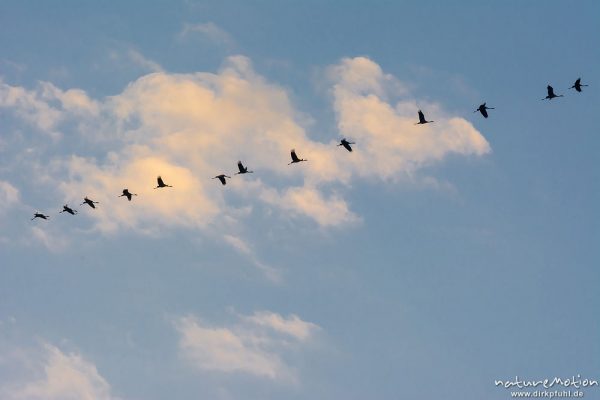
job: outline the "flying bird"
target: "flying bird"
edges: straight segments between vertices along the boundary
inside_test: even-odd
[[[586,87],[589,85],[585,85],[581,84],[581,78],[579,78],[575,81],[574,85],[569,89],[573,89],[573,88],[578,92],[582,92],[581,87]]]
[[[487,111],[489,109],[495,109],[491,107],[487,107],[485,102],[479,106],[477,110],[473,111],[476,112],[480,112],[481,114],[484,118],[488,118],[488,114]]]
[[[415,124],[424,124],[433,122],[435,121],[428,121],[426,120],[424,115],[422,111],[420,109],[418,112],[419,120],[419,122]]]
[[[99,202],[95,201],[92,200],[87,197],[85,197],[84,200],[84,202],[79,205],[83,205],[85,204],[89,205],[91,208],[95,209],[96,208],[95,204],[99,204]]]
[[[211,179],[219,179],[222,185],[226,185],[226,178],[231,178],[231,177],[224,174],[220,174]]]
[[[291,153],[291,158],[292,160],[288,165],[305,161],[307,161],[309,160],[303,159],[298,158],[297,153],[296,155],[295,149],[292,149],[290,155]]]
[[[50,217],[47,215],[45,215],[41,213],[36,212],[35,214],[34,212],[34,216],[31,220],[38,218],[46,220]]]
[[[540,100],[544,100],[546,99],[551,100],[554,98],[559,97],[563,97],[563,95],[556,95],[552,86],[548,85],[547,88],[547,93],[548,93],[546,97]]]
[[[253,173],[253,171],[249,171],[247,167],[244,167],[244,166],[241,161],[238,161],[237,165],[239,170],[240,171],[235,174],[240,174]]]
[[[172,187],[172,186],[165,184],[161,176],[158,176],[157,179],[157,184],[158,186],[153,189],[155,189],[167,187]]]
[[[353,150],[351,146],[349,145],[354,144],[356,143],[352,142],[347,141],[344,137],[337,146],[343,146],[347,151],[352,152]]]
[[[66,212],[72,215],[75,215],[77,212],[77,210],[74,210],[67,205],[64,205],[63,208],[63,210],[58,213],[61,213]]]
[[[137,196],[137,194],[130,193],[128,190],[129,189],[123,189],[122,194],[119,196],[117,197],[127,197],[128,201],[131,201],[132,197],[133,196]]]

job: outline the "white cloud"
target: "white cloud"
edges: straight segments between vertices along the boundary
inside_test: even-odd
[[[234,43],[232,36],[226,31],[212,22],[207,22],[205,23],[201,23],[193,24],[185,23],[182,30],[179,35],[180,38],[185,38],[195,33],[200,35],[218,44],[228,46],[232,46]]]
[[[301,341],[307,340],[309,338],[320,328],[315,324],[301,320],[298,316],[293,314],[286,318],[276,313],[265,311],[259,311],[250,316],[242,317],[247,321],[257,325],[267,327],[279,332],[281,332],[291,336]]]
[[[249,316],[240,316],[239,322],[229,327],[213,327],[191,316],[179,318],[176,323],[176,327],[180,335],[179,345],[182,356],[198,369],[228,373],[240,372],[260,377],[287,382],[295,382],[297,377],[293,368],[285,363],[282,358],[282,353],[290,350],[290,345],[299,346],[313,337],[314,332],[318,329],[317,325],[303,321],[295,315],[285,318],[275,313],[265,311]],[[295,339],[292,344],[285,337]],[[271,328],[265,331],[264,327]]]
[[[445,156],[452,153],[466,155],[484,155],[490,151],[490,146],[483,136],[465,119],[448,115],[438,104],[421,101],[408,97],[404,89],[390,92],[405,98],[395,104],[388,102],[389,85],[385,84],[392,79],[383,73],[377,64],[363,57],[342,60],[339,65],[331,68],[330,75],[334,82],[333,92],[334,104],[338,119],[338,126],[342,135],[356,141],[359,149],[346,166],[359,176],[376,176],[383,179],[387,179],[410,174],[420,168],[442,160]],[[432,124],[416,126],[417,112],[421,107],[428,118],[436,121]]]
[[[95,116],[99,113],[100,107],[98,103],[90,98],[82,89],[71,89],[64,91],[55,86],[51,83],[47,82],[41,82],[40,87],[41,97],[48,101],[58,100],[61,104],[63,110],[77,114],[78,113],[88,113]]]
[[[229,57],[218,73],[175,74],[162,72],[159,66],[148,64],[148,68],[158,71],[131,82],[122,93],[100,100],[92,99],[81,89],[61,90],[46,82],[34,91],[1,83],[0,105],[12,108],[25,119],[32,118],[38,126],[51,131],[64,119],[78,121],[79,137],[90,149],[73,156],[56,158],[46,173],[46,181],[54,184],[68,203],[79,202],[85,195],[101,202],[101,207],[87,214],[95,221],[95,227],[104,232],[114,232],[124,228],[153,234],[170,227],[181,227],[226,235],[230,226],[242,217],[227,199],[238,196],[251,205],[264,204],[292,218],[308,218],[323,227],[333,227],[360,221],[343,195],[354,179],[398,180],[440,160],[450,154],[483,155],[491,150],[487,141],[467,120],[448,114],[439,104],[417,101],[398,79],[383,72],[379,65],[366,57],[348,58],[328,70],[340,134],[357,142],[353,153],[336,146],[338,137],[325,144],[312,139],[302,124],[286,90],[256,73],[249,59],[242,56]],[[234,176],[225,187],[210,178],[221,173],[234,174],[237,160],[241,160],[256,173],[244,176]],[[417,103],[435,123],[415,127]],[[287,165],[291,148],[310,161],[296,165]],[[116,198],[124,187],[140,195],[131,202]],[[154,190],[156,175],[160,175],[174,188]],[[91,157],[100,146],[113,150],[100,158]],[[215,30],[212,25],[187,26],[187,30]],[[250,256],[253,252],[238,246],[237,250]],[[394,104],[388,99],[398,97],[402,99]]]
[[[61,136],[56,132],[55,127],[62,118],[62,114],[60,110],[50,105],[46,100],[42,98],[40,91],[30,91],[22,87],[8,85],[0,80],[0,107],[9,108],[13,109],[17,116],[35,126],[40,130],[48,134],[52,137],[56,139]]]
[[[42,355],[20,351],[20,360],[13,360],[13,381],[0,387],[0,395],[6,400],[107,400],[116,399],[111,394],[111,389],[109,384],[99,373],[95,365],[87,360],[77,353],[65,353],[55,346],[47,344],[43,347]],[[14,374],[15,369],[22,369],[22,374]],[[25,358],[23,354],[28,354]],[[21,363],[26,365],[17,365]]]
[[[334,194],[326,198],[323,195],[317,188],[309,186],[295,187],[286,189],[282,193],[276,190],[266,189],[261,193],[261,199],[268,203],[278,206],[295,214],[310,216],[322,226],[327,227],[335,226],[353,222],[357,222],[361,219],[350,211],[348,205],[344,199]]]

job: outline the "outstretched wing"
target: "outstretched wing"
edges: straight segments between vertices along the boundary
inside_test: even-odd
[[[243,173],[245,168],[244,167],[241,161],[238,161],[237,165],[239,170],[239,172]]]
[[[160,175],[159,177],[158,175],[157,180],[158,186],[165,186],[165,185]]]
[[[292,148],[291,153],[291,157],[293,162],[299,162],[299,158],[298,158],[296,153],[294,148],[293,150]]]
[[[418,112],[419,120],[420,123],[425,123],[425,118],[423,113],[420,109]]]

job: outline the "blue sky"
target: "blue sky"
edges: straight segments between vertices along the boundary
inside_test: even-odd
[[[594,1],[404,2],[128,1],[121,4],[70,1],[51,3],[4,1],[0,6],[0,397],[10,399],[315,399],[414,398],[507,399],[510,391],[494,387],[494,380],[520,376],[533,379],[578,375],[599,380],[598,267],[600,176],[596,161],[600,145],[594,118],[598,111],[600,4]],[[220,185],[212,176],[234,173],[239,158],[256,172]],[[484,101],[494,108],[487,120],[472,111]],[[549,83],[564,98],[540,102]],[[290,148],[310,161],[288,167]],[[357,143],[351,154],[336,145],[343,136]],[[578,77],[590,85],[581,94],[568,89]],[[140,194],[130,202],[117,197],[125,186]],[[95,211],[79,205],[85,195],[101,202]],[[157,174],[175,187],[153,191]],[[434,124],[414,126],[419,108]],[[58,213],[64,203],[80,210],[76,217]],[[50,221],[29,220],[36,210],[50,214]]]

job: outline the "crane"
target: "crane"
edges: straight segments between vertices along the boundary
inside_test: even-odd
[[[290,155],[291,153],[291,157],[292,161],[289,163],[287,164],[289,165],[301,162],[307,161],[309,160],[304,159],[300,159],[297,155],[295,149],[292,149]]]
[[[417,123],[415,123],[415,125],[419,124],[423,124],[435,122],[433,121],[428,121],[426,120],[424,115],[422,111],[420,109],[418,112],[419,120],[419,122]]]

